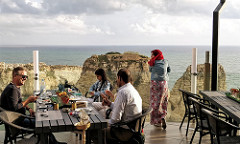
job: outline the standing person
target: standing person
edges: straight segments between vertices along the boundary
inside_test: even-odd
[[[89,93],[92,97],[94,102],[95,101],[98,101],[98,98],[100,98],[100,94],[103,93],[105,93],[106,90],[111,90],[111,85],[109,81],[107,79],[105,71],[102,69],[100,68],[96,70],[95,73],[96,76],[98,80],[89,88]]]
[[[12,74],[12,81],[6,87],[2,93],[0,99],[0,106],[4,109],[11,111],[20,112],[18,113],[26,114],[26,110],[28,110],[31,116],[34,116],[34,111],[29,107],[28,106],[29,103],[36,101],[36,99],[39,97],[35,96],[30,96],[24,101],[23,102],[22,97],[20,87],[23,86],[28,78],[26,70],[22,67],[17,67],[13,69]],[[21,123],[20,125],[22,125],[26,127],[31,127],[31,128],[35,127],[35,120],[32,122],[31,123],[28,119],[24,119]],[[50,133],[49,136],[49,143],[52,144],[65,144],[67,143],[57,141],[52,133]],[[29,125],[32,123],[34,125]]]
[[[150,67],[149,68],[149,69],[151,73],[150,95],[150,104],[153,110],[151,113],[151,120],[150,122],[152,125],[160,127],[162,124],[162,128],[165,129],[166,129],[166,123],[165,116],[167,115],[168,95],[168,84],[169,76],[168,76],[171,70],[167,60],[165,59],[164,58],[162,53],[160,50],[156,49],[156,50],[151,51],[151,59],[148,63]]]

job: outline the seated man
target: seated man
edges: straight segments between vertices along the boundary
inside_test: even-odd
[[[117,94],[116,98],[114,102],[110,102],[106,96],[103,97],[103,103],[101,104],[111,107],[112,111],[112,115],[111,115],[109,123],[110,125],[121,121],[122,122],[132,120],[136,118],[142,114],[142,101],[141,97],[137,91],[130,82],[131,82],[131,77],[130,73],[131,72],[126,69],[120,69],[117,74],[117,84],[119,88]],[[130,132],[126,129],[127,130],[121,129],[122,130],[116,129],[117,130],[112,129],[112,131],[110,127],[106,129],[107,133],[107,139],[111,139],[115,137],[116,136],[121,140],[126,140],[130,138],[132,136],[127,132]],[[112,133],[109,132],[111,131]]]
[[[11,111],[20,112],[18,113],[26,114],[26,110],[28,110],[31,116],[34,116],[34,111],[29,107],[28,106],[29,103],[36,101],[36,99],[39,97],[35,96],[30,96],[24,101],[23,102],[20,88],[25,83],[28,78],[27,73],[23,67],[17,67],[13,69],[12,76],[12,82],[9,83],[11,84],[8,84],[2,93],[0,99],[0,106],[4,109]],[[35,127],[35,123],[32,124],[34,125],[30,125],[31,123],[26,119],[20,124],[22,125],[27,127],[27,126],[31,127]],[[55,144],[61,143],[59,141],[58,143],[53,135],[54,134],[50,134],[50,143]]]

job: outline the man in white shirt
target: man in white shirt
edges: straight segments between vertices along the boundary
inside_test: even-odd
[[[110,125],[121,121],[122,122],[132,120],[136,118],[142,114],[142,101],[141,97],[137,91],[130,82],[132,81],[130,72],[126,69],[120,69],[117,74],[117,84],[119,88],[117,94],[116,98],[114,102],[110,102],[106,96],[103,96],[103,103],[101,104],[111,107],[112,111],[112,115],[111,115],[109,123]],[[118,137],[120,139],[125,139],[129,138],[128,130],[124,131],[120,130],[111,130],[111,132],[112,132],[116,133],[114,135]],[[110,132],[110,127],[107,130],[107,138],[112,138],[112,134]]]

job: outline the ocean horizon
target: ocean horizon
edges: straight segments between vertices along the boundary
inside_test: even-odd
[[[33,62],[33,52],[31,51],[38,50],[39,52],[39,61],[47,64],[48,65],[65,65],[82,66],[85,60],[93,55],[98,55],[105,54],[109,52],[118,52],[122,53],[127,52],[134,52],[150,57],[151,51],[155,49],[159,49],[163,52],[164,58],[168,60],[172,70],[170,74],[169,84],[169,88],[172,89],[175,83],[183,74],[186,70],[188,66],[192,64],[192,48],[197,48],[197,64],[205,64],[205,52],[210,50],[210,64],[211,62],[211,46],[193,46],[187,45],[185,46],[167,45],[151,46],[153,45],[135,46],[96,46],[90,45],[92,46],[0,46],[0,62],[4,62],[8,64],[21,63],[25,64]],[[240,54],[240,46],[219,46],[219,63],[223,66],[226,73],[226,77],[227,91],[231,88],[240,88],[239,70],[240,72],[240,59],[238,55]]]

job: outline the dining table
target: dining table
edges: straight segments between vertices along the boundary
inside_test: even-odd
[[[200,93],[203,97],[203,98],[207,100],[216,107],[228,115],[233,121],[233,123],[238,124],[236,125],[240,124],[240,103],[237,101],[227,96],[225,92],[221,91],[200,91]]]
[[[44,99],[43,103],[43,98],[39,98],[36,103],[36,111],[35,115],[36,117],[35,130],[35,134],[40,136],[40,140],[39,138],[41,144],[48,144],[49,142],[48,137],[49,133],[62,132],[73,132],[80,131],[76,128],[75,124],[81,121],[81,118],[76,116],[77,115],[73,115],[70,112],[63,109],[54,109],[54,106],[52,106],[45,101],[47,99]],[[102,144],[104,140],[104,138],[103,129],[107,128],[107,120],[100,115],[98,111],[89,103],[87,107],[83,108],[87,113],[89,117],[90,125],[86,132],[86,144],[91,143],[91,137],[90,132],[93,131],[97,131],[97,138],[98,144]],[[68,110],[71,109],[70,107]]]

